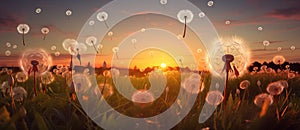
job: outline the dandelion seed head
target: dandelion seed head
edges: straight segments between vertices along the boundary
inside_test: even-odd
[[[280,95],[282,92],[284,88],[284,87],[281,83],[277,82],[272,82],[274,83],[270,83],[267,87],[266,89],[268,93],[270,93],[272,95]]]
[[[254,103],[256,106],[261,107],[263,106],[264,102],[268,102],[269,106],[273,104],[273,96],[266,93],[261,93],[263,94],[260,94],[256,96],[255,95]]]
[[[207,94],[206,99],[205,97],[206,102],[210,104],[211,105],[216,106],[220,104],[223,100],[224,98],[221,92],[219,91],[209,91]]]

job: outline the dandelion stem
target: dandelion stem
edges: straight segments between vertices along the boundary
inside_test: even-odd
[[[23,31],[22,36],[22,40],[23,46],[25,46],[25,42],[24,37],[25,33],[24,35],[24,29],[21,31]]]
[[[36,83],[36,72],[34,70],[34,90],[35,96],[37,96]]]
[[[184,28],[183,38],[185,38],[186,32],[186,22],[187,16],[184,16],[185,21]]]

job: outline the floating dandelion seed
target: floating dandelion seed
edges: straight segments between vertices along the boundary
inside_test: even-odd
[[[205,17],[205,13],[204,12],[200,12],[199,15],[200,19],[201,18]]]
[[[11,43],[7,42],[6,45],[9,49],[11,47]]]
[[[17,82],[24,82],[28,80],[28,75],[26,73],[22,72],[18,72],[15,77]]]
[[[277,50],[278,52],[282,50],[282,47],[278,47]]]
[[[100,11],[97,15],[97,18],[100,22],[104,22],[106,27],[107,27],[107,30],[109,28],[108,24],[106,22],[108,18],[108,13],[103,11],[101,13]]]
[[[92,20],[90,21],[89,22],[90,27],[91,26],[95,24],[95,22],[96,21]]]
[[[105,70],[106,71],[102,71],[104,72],[102,73],[104,77],[111,77],[111,71]]]
[[[202,49],[198,48],[200,49],[197,49],[197,53],[202,53]]]
[[[88,91],[91,86],[91,83],[87,76],[83,74],[75,74],[73,77],[73,81],[75,89],[75,92],[84,92]]]
[[[17,45],[12,45],[14,46],[11,48],[16,49],[19,47]]]
[[[285,62],[285,58],[283,56],[279,55],[273,57],[273,61],[276,65],[280,65],[284,63]]]
[[[205,97],[206,102],[210,104],[211,105],[216,106],[220,104],[223,100],[224,98],[221,92],[219,91],[209,91],[207,94],[206,99]]]
[[[269,106],[273,104],[273,96],[266,93],[264,93],[257,95],[256,97],[255,95],[254,104],[257,106],[261,108],[266,101]]]
[[[25,43],[24,36],[25,34],[29,33],[30,29],[29,25],[27,24],[20,24],[17,26],[17,30],[19,34],[22,34],[22,38],[23,42],[22,42],[25,47]]]
[[[112,37],[114,33],[111,31],[110,32],[109,31],[107,35],[111,38],[109,39],[112,40]]]
[[[52,45],[50,49],[53,51],[54,51],[58,48],[54,45],[53,46]]]
[[[43,33],[43,40],[45,40],[46,36],[50,31],[48,27],[43,27],[41,30],[42,35]]]
[[[147,104],[150,103],[152,103],[154,101],[154,97],[152,93],[148,91],[143,90],[139,90],[134,93],[133,94],[131,98],[131,100],[136,104],[134,105],[142,106],[142,107]]]
[[[250,85],[250,81],[248,80],[244,80],[240,83],[239,87],[242,89],[247,89]]]
[[[137,40],[136,39],[132,39],[131,42],[133,45],[136,50],[136,46]]]
[[[228,21],[225,21],[226,26],[227,25],[231,24],[231,21],[227,20]]]
[[[146,30],[147,29],[143,28],[142,27],[141,32],[145,32]]]
[[[71,16],[72,15],[72,11],[69,9],[68,8],[65,12],[66,17],[67,16]]]
[[[98,47],[98,51],[100,48],[100,52],[102,55],[103,45],[103,44],[98,44],[97,49]]]
[[[43,73],[40,77],[42,83],[46,85],[49,84],[50,84],[54,81],[54,77],[51,72],[46,71],[48,72]]]
[[[93,36],[91,36],[86,39],[86,44],[90,46],[93,46],[97,54],[98,52],[98,51],[95,45],[97,42],[97,38]]]
[[[262,31],[263,29],[264,28],[260,26],[259,28],[258,26],[258,31]]]
[[[212,1],[208,1],[207,5],[210,7],[214,5],[214,1],[210,0]]]
[[[180,10],[177,15],[178,20],[182,23],[184,23],[184,27],[183,38],[185,38],[186,33],[187,23],[189,23],[193,20],[193,16],[194,16],[192,12],[193,11],[187,10]]]
[[[168,0],[160,0],[160,4],[165,5],[168,3]]]
[[[11,51],[7,50],[6,49],[5,54],[6,56],[10,56],[11,55]]]
[[[291,46],[290,48],[293,52],[296,48],[295,46]]]
[[[64,49],[64,50],[69,51],[70,48],[74,48],[77,43],[78,42],[74,39],[65,39],[62,44],[62,45]]]
[[[274,96],[275,95],[280,95],[282,92],[284,88],[284,87],[281,83],[277,82],[272,82],[274,83],[270,83],[267,87],[266,89],[268,93],[269,93]]]
[[[199,74],[193,74],[183,82],[181,86],[188,92],[192,94],[198,94],[200,91],[201,84],[201,80],[200,80],[201,78]]]
[[[53,54],[57,57],[60,56],[61,53],[58,51]]]
[[[35,11],[36,14],[40,14],[42,11],[42,9],[40,8],[36,8]]]
[[[116,55],[117,59],[118,59],[118,57],[119,47],[113,47],[112,50],[115,55]]]
[[[264,42],[263,40],[264,51],[266,48],[267,47],[270,45],[270,41],[266,40]]]
[[[23,102],[24,99],[27,98],[27,91],[22,87],[15,87],[14,89],[13,87],[12,96],[13,97],[15,101],[19,102]]]

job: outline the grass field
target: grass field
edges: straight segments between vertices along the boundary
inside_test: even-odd
[[[181,75],[185,78],[185,73],[181,73],[177,71],[170,71],[163,73],[166,77],[166,86],[168,86],[168,91],[164,91],[158,99],[151,103],[142,104],[132,102],[121,95],[114,86],[113,79],[110,75],[95,75],[98,85],[92,83],[90,88],[77,88],[76,91],[84,91],[86,94],[77,95],[77,98],[72,97],[70,86],[70,72],[53,74],[54,78],[53,82],[46,85],[39,80],[37,81],[38,91],[38,96],[34,96],[33,86],[33,76],[29,76],[28,80],[24,82],[18,82],[16,78],[12,88],[20,86],[24,88],[27,92],[27,96],[22,100],[14,99],[14,106],[9,92],[4,91],[8,87],[3,84],[9,76],[5,73],[1,74],[0,79],[2,90],[2,94],[0,100],[0,129],[95,129],[101,129],[98,125],[93,122],[86,114],[81,105],[83,104],[88,107],[99,106],[106,101],[114,109],[123,114],[131,117],[142,118],[154,116],[160,114],[168,109],[173,104],[178,104],[184,107],[185,100],[175,101],[181,87]],[[247,73],[238,78],[230,79],[228,85],[228,99],[223,101],[220,105],[216,106],[216,110],[210,118],[202,124],[198,123],[198,119],[206,97],[210,89],[211,74],[207,73],[200,76],[203,82],[204,88],[198,95],[196,102],[187,116],[176,125],[173,129],[266,129],[300,129],[300,77],[297,73],[294,77],[288,77],[289,72],[283,72],[278,73],[270,72]],[[254,104],[255,97],[262,93],[268,93],[266,89],[269,84],[281,80],[286,80],[289,86],[284,89],[281,94],[272,96],[273,102],[266,105],[264,102],[263,107],[259,107]],[[148,76],[142,77],[129,76],[132,85],[137,89],[147,89],[151,86]],[[111,124],[112,128],[120,123],[125,123],[127,122],[112,122],[111,120],[118,117],[109,110],[104,113],[99,113],[95,116],[101,117],[101,123]],[[126,85],[121,82],[126,78],[123,76],[118,76],[119,82],[122,87],[122,91],[128,90]],[[250,83],[247,89],[240,89],[240,83],[247,79]],[[150,120],[145,120],[147,123],[156,125],[158,130],[163,123]],[[87,102],[96,96],[99,104],[84,104],[85,100]],[[103,93],[103,97],[98,96],[100,91],[104,87]],[[86,75],[87,79],[93,80],[92,75]],[[100,107],[95,107],[95,112]],[[224,108],[224,102],[226,102],[226,108]],[[14,78],[16,73],[11,74]],[[80,105],[78,98],[82,101]],[[174,111],[174,114],[180,114]],[[151,128],[142,128],[146,130]],[[100,89],[96,89],[97,85]],[[46,88],[43,92],[42,88]]]

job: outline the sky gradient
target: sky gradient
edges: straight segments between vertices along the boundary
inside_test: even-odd
[[[53,57],[53,64],[69,64],[68,60],[69,56],[68,52],[63,49],[62,42],[67,38],[71,38],[76,39],[81,29],[88,19],[92,14],[111,0],[91,0],[87,1],[81,0],[66,0],[62,1],[42,0],[2,0],[0,6],[0,66],[18,66],[18,60],[21,56],[21,52],[29,48],[41,48],[50,53]],[[211,7],[207,6],[208,0],[189,0],[203,11],[215,27],[220,37],[231,37],[236,36],[242,39],[252,55],[250,61],[270,62],[275,55],[283,55],[287,61],[294,62],[300,62],[300,40],[299,36],[300,32],[300,0],[214,0],[214,5]],[[122,36],[114,35],[113,39],[107,36],[102,42],[113,43],[120,41],[130,35],[132,26],[143,25],[142,23],[147,22],[147,18],[151,18],[148,22],[151,22],[150,26],[169,29],[176,33],[183,28],[178,21],[157,16],[142,15],[147,13],[141,13],[141,16],[130,19],[119,24],[124,24],[120,30]],[[27,23],[30,27],[30,32],[25,37],[26,46],[22,46],[22,36],[17,32],[16,27],[21,23]],[[43,40],[43,36],[39,30],[44,26],[49,27],[50,31],[45,40]],[[102,61],[112,59],[109,55],[102,55],[100,59]],[[263,40],[267,40],[271,43],[264,51]],[[64,12],[68,9],[72,10],[72,16],[66,16]],[[35,11],[38,7],[42,9],[41,14],[36,14]],[[7,50],[11,51],[11,56],[4,56]],[[54,45],[58,48],[54,52],[50,49]],[[143,6],[130,3],[136,8],[140,8]],[[290,46],[295,46],[297,50],[291,51]],[[228,19],[232,23],[229,25],[224,24]],[[53,56],[58,51],[62,54],[60,56]],[[11,47],[6,46],[7,42],[12,43]],[[277,47],[282,47],[282,51],[277,51]],[[262,31],[257,30],[259,26],[263,27]],[[12,45],[17,45],[17,49],[13,49]],[[160,20],[169,25],[162,25]],[[117,26],[112,28],[115,33]],[[145,20],[141,23],[135,22]],[[110,48],[107,53],[112,50]],[[127,28],[124,28],[125,24]]]

